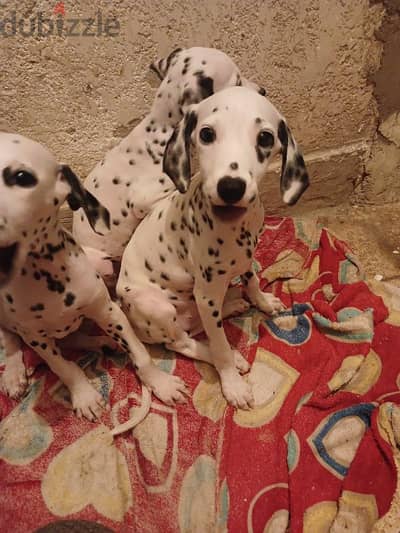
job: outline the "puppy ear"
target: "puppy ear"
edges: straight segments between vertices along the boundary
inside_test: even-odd
[[[167,144],[164,154],[163,161],[163,172],[167,174],[174,183],[177,189],[182,193],[186,192],[188,188],[191,176],[190,150],[191,136],[197,124],[197,113],[192,109],[186,113],[184,117],[175,129]]]
[[[60,170],[62,177],[69,184],[70,192],[67,197],[67,201],[71,209],[75,211],[82,207],[93,230],[100,235],[107,233],[110,228],[110,215],[108,210],[98,202],[98,200],[88,191],[84,188],[81,182],[68,165],[61,165]]]
[[[287,205],[294,205],[298,200],[309,185],[309,177],[307,172],[302,154],[298,147],[296,142],[287,126],[286,122],[282,119],[279,123],[278,130],[278,135],[282,148],[282,168],[280,182],[280,187],[283,200]]]
[[[170,66],[172,60],[178,53],[182,51],[182,48],[177,48],[171,52],[168,57],[159,59],[150,64],[150,69],[156,73],[160,80],[164,79]]]

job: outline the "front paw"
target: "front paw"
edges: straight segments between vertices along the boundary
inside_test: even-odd
[[[177,376],[168,374],[153,364],[146,366],[137,370],[138,375],[142,382],[144,384],[153,392],[156,397],[168,406],[173,406],[177,403],[186,403],[186,399],[189,395],[189,392],[184,382]]]
[[[71,391],[71,401],[73,409],[78,418],[84,417],[90,421],[94,422],[100,418],[102,412],[106,405],[104,399],[100,393],[96,390],[93,387],[88,381],[83,381],[76,385]]]
[[[242,298],[234,298],[236,299],[225,302],[223,306],[222,313],[223,318],[227,318],[231,317],[238,316],[246,312],[250,308],[250,304]]]
[[[240,374],[246,374],[250,369],[250,365],[248,362],[238,350],[233,350],[235,365],[236,369],[238,370]]]
[[[251,387],[239,374],[236,369],[230,369],[226,370],[222,370],[220,373],[222,391],[228,403],[237,408],[248,410],[254,406],[254,399]]]
[[[270,293],[263,293],[262,297],[258,303],[260,310],[267,314],[274,315],[278,314],[286,309],[285,305],[283,304],[281,300]]]
[[[7,359],[4,371],[0,378],[0,388],[10,397],[14,399],[19,399],[24,393],[27,387],[28,382],[27,379],[25,366],[23,360],[22,352],[18,351]]]

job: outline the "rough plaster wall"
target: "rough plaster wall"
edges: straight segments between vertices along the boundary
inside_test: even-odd
[[[377,130],[374,137],[370,157],[366,164],[365,179],[360,188],[363,200],[373,203],[386,203],[400,200],[400,56],[400,0],[384,0],[385,14],[382,24],[376,34],[383,47],[383,51],[380,68],[371,78],[374,88],[374,93],[377,103],[378,115]]]
[[[286,116],[295,135],[305,152],[313,183],[300,205],[304,208],[346,202],[365,175],[365,164],[377,124],[377,110],[372,84],[367,80],[380,64],[382,45],[375,35],[385,14],[381,2],[371,5],[369,0],[221,0],[166,0],[114,1],[102,0],[95,2],[71,0],[65,3],[67,17],[89,17],[100,9],[105,17],[117,17],[121,27],[119,37],[77,37],[9,38],[0,40],[0,127],[26,134],[46,144],[62,161],[67,161],[84,177],[105,152],[125,135],[149,108],[155,90],[148,72],[148,63],[178,46],[204,45],[221,48],[232,56],[247,76],[255,79],[267,88],[271,98]],[[15,9],[19,16],[30,17],[40,11],[51,17],[54,4],[44,1],[10,1],[0,3],[0,14],[2,18]],[[265,181],[263,193],[269,210],[281,208],[277,175],[272,173]]]

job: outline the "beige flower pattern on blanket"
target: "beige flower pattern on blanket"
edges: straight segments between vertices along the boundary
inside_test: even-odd
[[[130,479],[126,460],[122,453],[116,448],[108,428],[104,426],[100,426],[84,435],[62,451],[52,460],[42,481],[42,496],[49,510],[56,516],[66,516],[80,511],[88,505],[93,505],[97,512],[110,519],[117,521],[121,521],[133,502]]]
[[[259,348],[249,374],[246,378],[251,383],[255,400],[255,408],[248,411],[238,409],[234,414],[234,420],[237,425],[244,427],[259,427],[271,421],[277,414],[299,375],[298,371],[289,365],[276,355],[264,349]],[[196,367],[203,378],[194,391],[193,403],[197,411],[215,422],[222,417],[227,404],[222,394],[219,378],[216,370],[206,363],[196,363]]]
[[[31,385],[28,393],[23,399],[0,424],[0,459],[2,459],[10,464],[19,465],[27,465],[46,452],[53,440],[53,431],[45,419],[34,411],[35,406],[39,400],[43,390],[44,380],[41,379],[36,381]]]

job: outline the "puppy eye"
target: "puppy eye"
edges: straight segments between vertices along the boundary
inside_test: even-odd
[[[26,171],[18,171],[14,176],[15,184],[20,187],[26,188],[30,188],[35,186],[38,182],[37,177],[32,174]]]
[[[216,137],[216,134],[214,129],[210,127],[202,127],[199,133],[200,140],[205,144],[209,144],[215,141]]]
[[[262,147],[266,148],[268,147],[272,147],[274,143],[274,138],[273,134],[268,131],[260,131],[257,137],[257,144]]]

